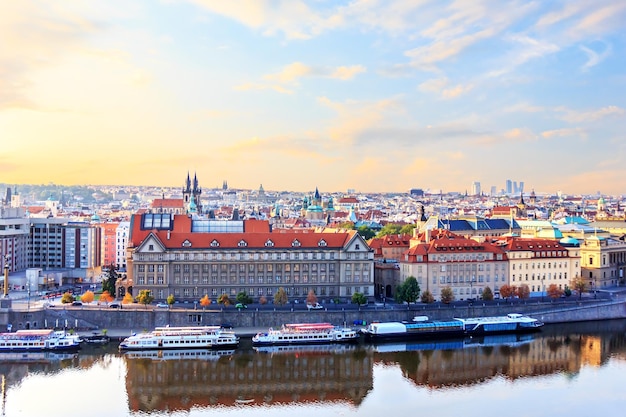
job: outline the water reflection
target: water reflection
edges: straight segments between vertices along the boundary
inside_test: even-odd
[[[128,409],[132,413],[201,409],[251,407],[285,405],[317,406],[321,404],[343,404],[356,409],[373,393],[376,365],[399,369],[403,378],[416,386],[442,392],[448,387],[471,387],[498,378],[509,380],[526,379],[558,374],[577,375],[583,367],[602,367],[611,359],[622,361],[626,358],[626,320],[599,323],[585,323],[544,327],[543,331],[534,335],[489,337],[420,343],[264,348],[254,349],[248,346],[226,351],[162,351],[118,353],[116,345],[83,349],[79,354],[63,355],[44,353],[0,355],[0,371],[3,381],[3,399],[10,388],[19,389],[20,382],[33,374],[44,375],[47,384],[54,385],[60,370],[73,369],[91,372],[95,369],[108,369],[107,364],[114,363],[125,368],[120,373],[127,396]]]

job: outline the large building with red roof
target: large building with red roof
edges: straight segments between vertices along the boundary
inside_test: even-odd
[[[131,220],[128,254],[128,275],[125,287],[132,287],[135,295],[141,290],[149,290],[157,300],[164,300],[171,294],[178,300],[197,301],[205,295],[215,300],[223,293],[234,299],[239,292],[245,292],[256,301],[262,296],[271,301],[279,288],[284,288],[290,300],[306,297],[309,291],[313,290],[321,302],[349,298],[355,293],[361,293],[368,297],[373,297],[373,252],[356,231],[335,231],[315,232],[308,230],[283,230],[272,232],[268,221],[255,219],[241,220],[218,220],[189,215],[174,215],[166,213],[143,213],[134,215]]]

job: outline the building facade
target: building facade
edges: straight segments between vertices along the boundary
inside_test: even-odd
[[[624,279],[626,271],[626,242],[620,239],[600,237],[593,235],[585,238],[580,247],[581,271],[581,276],[586,279],[591,290],[600,289],[604,287],[613,286],[620,284],[624,284]]]
[[[400,261],[400,273],[402,282],[410,276],[415,277],[422,292],[429,291],[436,300],[440,300],[442,288],[450,287],[456,300],[474,299],[479,298],[486,287],[490,287],[494,294],[499,293],[499,287],[509,282],[508,273],[508,263],[506,253],[499,247],[486,242],[481,242],[456,235],[447,230],[439,229],[414,238],[409,249]]]
[[[279,288],[283,288],[290,300],[305,299],[311,289],[321,302],[349,298],[356,292],[371,298],[374,294],[373,265],[373,252],[356,231],[316,233],[311,231],[289,231],[271,232],[268,221],[262,220],[219,221],[193,216],[146,213],[134,215],[131,222],[128,256],[128,280],[132,281],[133,295],[142,290],[149,290],[157,300],[163,300],[172,295],[178,300],[197,301],[205,295],[215,300],[223,293],[234,299],[238,293],[245,292],[257,302],[264,296],[270,303]]]
[[[7,206],[5,207],[0,207],[0,261],[3,268],[5,264],[9,267],[10,272],[25,270],[28,264],[28,245],[29,223],[24,210],[20,208],[11,208]]]

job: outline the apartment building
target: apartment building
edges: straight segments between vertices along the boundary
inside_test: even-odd
[[[624,284],[626,265],[626,243],[623,239],[593,235],[585,238],[580,246],[581,276],[587,279],[590,290],[601,289],[608,286],[615,286],[619,284]]]
[[[508,264],[507,255],[503,249],[488,242],[482,242],[457,235],[447,230],[440,229],[432,231],[428,231],[412,240],[411,245],[400,261],[400,274],[402,282],[410,276],[415,277],[422,291],[429,291],[435,299],[440,299],[442,289],[449,286],[452,290],[456,300],[479,298],[486,287],[490,287],[493,293],[497,295],[500,286],[508,283]]]
[[[11,272],[27,269],[28,257],[28,245],[29,223],[24,210],[20,208],[4,207],[0,207],[0,260],[2,267],[6,264]]]

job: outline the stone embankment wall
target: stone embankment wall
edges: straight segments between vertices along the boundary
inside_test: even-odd
[[[231,307],[219,310],[169,309],[156,309],[137,306],[121,309],[78,307],[31,310],[27,313],[19,311],[8,311],[8,322],[13,325],[13,330],[26,328],[63,327],[86,329],[111,329],[115,328],[143,330],[165,325],[178,326],[220,324],[227,324],[237,327],[276,327],[285,323],[306,322],[329,322],[335,324],[369,323],[373,321],[410,321],[416,316],[424,315],[432,319],[449,319],[455,317],[494,316],[515,312],[526,314],[549,323],[571,322],[626,318],[626,300],[572,303],[508,304],[491,305],[479,303],[463,307],[443,306],[439,308],[425,307],[421,305],[411,306],[404,309],[384,309],[380,307],[369,307],[359,310],[335,308],[327,310],[298,311],[249,308],[240,312]]]

